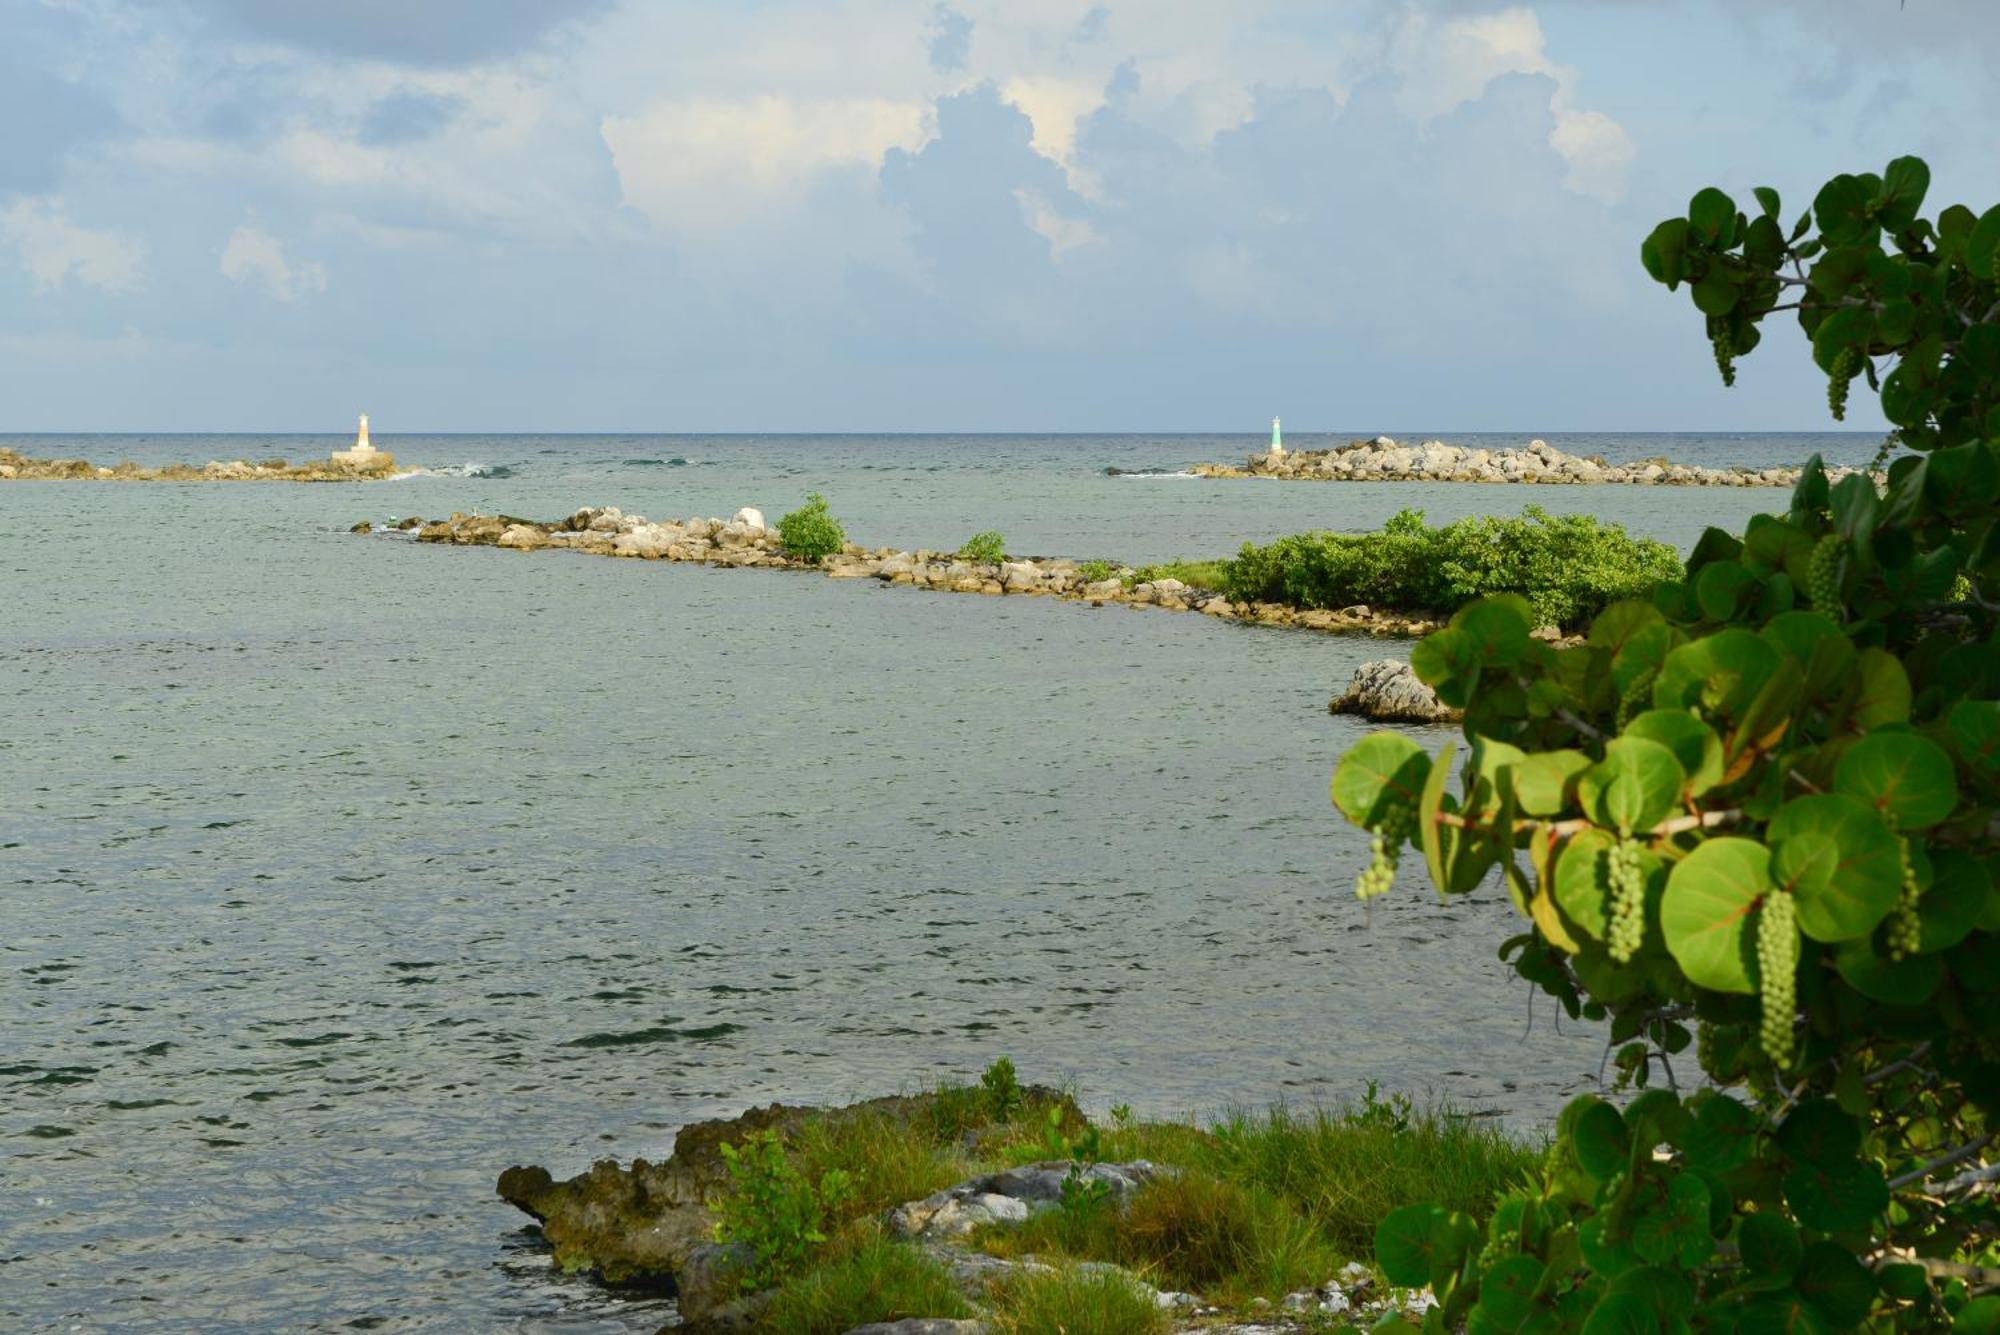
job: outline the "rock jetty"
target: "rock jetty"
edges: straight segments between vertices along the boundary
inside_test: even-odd
[[[1300,609],[1274,603],[1234,603],[1221,594],[1173,578],[1141,579],[1133,569],[1061,558],[1023,558],[981,563],[952,553],[850,545],[822,562],[803,561],[785,553],[776,529],[747,507],[728,520],[701,517],[657,522],[613,508],[584,508],[562,521],[543,523],[511,516],[454,515],[416,527],[419,542],[498,547],[518,551],[568,550],[603,556],[700,563],[718,567],[811,570],[835,579],[869,579],[935,591],[992,595],[1041,595],[1087,602],[1093,606],[1119,605],[1188,612],[1255,623],[1333,632],[1419,637],[1440,628],[1444,619],[1419,613],[1383,612],[1359,605],[1343,609]]]
[[[1207,463],[1195,465],[1190,472],[1201,477],[1329,481],[1431,481],[1442,482],[1770,487],[1794,486],[1802,473],[1799,468],[1706,468],[1658,459],[1617,465],[1601,457],[1569,455],[1536,438],[1522,448],[1494,450],[1456,446],[1437,440],[1407,444],[1382,436],[1323,451],[1274,449],[1250,455],[1242,467]],[[1857,469],[1828,468],[1830,481]]]
[[[344,450],[351,457],[344,461],[337,457],[295,464],[278,457],[254,464],[243,460],[222,461],[212,460],[201,466],[182,465],[148,468],[129,461],[106,467],[81,459],[38,459],[21,455],[10,448],[0,447],[0,480],[45,481],[158,481],[181,482],[228,481],[344,482],[386,479],[396,473],[393,454],[372,450],[365,458]]]

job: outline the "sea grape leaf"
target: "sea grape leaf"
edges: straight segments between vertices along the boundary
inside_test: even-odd
[[[1400,732],[1378,731],[1363,738],[1343,755],[1330,781],[1331,802],[1354,823],[1368,828],[1379,825],[1392,805],[1416,805],[1429,775],[1430,761],[1421,748]]]
[[[1737,1227],[1737,1242],[1744,1266],[1749,1273],[1744,1286],[1755,1289],[1774,1289],[1788,1286],[1803,1256],[1803,1248],[1796,1226],[1780,1214],[1761,1212],[1742,1216]]]
[[[1515,790],[1522,811],[1529,816],[1555,816],[1565,809],[1574,795],[1577,777],[1594,763],[1584,752],[1570,749],[1531,753],[1519,763],[1515,773]]]
[[[1605,1182],[1625,1171],[1629,1166],[1632,1144],[1626,1121],[1614,1106],[1597,1099],[1583,1109],[1573,1123],[1572,1140],[1578,1163],[1592,1177]]]
[[[1895,906],[1903,887],[1900,842],[1874,810],[1852,796],[1837,793],[1803,796],[1785,804],[1767,826],[1766,838],[1772,849],[1772,874],[1777,883],[1793,892],[1801,931],[1816,940],[1834,942],[1867,936]]]
[[[1874,807],[1903,830],[1921,830],[1944,820],[1957,804],[1958,794],[1954,769],[1948,753],[1929,738],[1910,732],[1873,732],[1843,752],[1834,771],[1834,788]]]
[[[1748,930],[1755,905],[1772,887],[1769,850],[1754,840],[1732,837],[1706,840],[1671,870],[1662,903],[1661,922],[1668,948],[1688,978],[1698,986],[1717,991],[1747,994],[1755,992],[1756,978],[1752,933]]]
[[[1579,777],[1577,791],[1580,802],[1594,820],[1628,835],[1650,829],[1675,809],[1687,776],[1670,748],[1642,737],[1622,736],[1607,744],[1605,758]]]
[[[1660,708],[1697,707],[1734,718],[1749,704],[1779,662],[1780,653],[1752,631],[1732,627],[1679,646],[1667,655],[1653,686],[1653,706]]]
[[[1698,796],[1716,784],[1723,775],[1723,749],[1721,741],[1712,728],[1684,710],[1653,709],[1640,713],[1626,724],[1622,736],[1642,738],[1666,746],[1678,761],[1685,775],[1685,797]]]

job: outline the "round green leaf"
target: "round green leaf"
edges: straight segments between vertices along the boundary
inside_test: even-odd
[[[1784,1195],[1798,1221],[1806,1227],[1830,1234],[1865,1230],[1888,1205],[1887,1184],[1879,1166],[1852,1158],[1804,1162],[1785,1175]]]
[[[1694,580],[1697,603],[1706,619],[1719,622],[1731,620],[1751,602],[1761,585],[1759,577],[1736,561],[1717,561],[1704,566]],[[1698,286],[1697,297],[1702,289]]]
[[[1772,887],[1769,851],[1761,844],[1746,838],[1719,838],[1705,841],[1671,870],[1663,899],[1661,921],[1668,948],[1692,983],[1716,991],[1749,994],[1757,990],[1751,919],[1756,903]]]
[[[1667,655],[1653,689],[1653,704],[1660,708],[1683,708],[1693,706],[1734,717],[1750,703],[1781,659],[1778,651],[1751,631],[1732,627],[1684,644]]]
[[[1834,788],[1874,807],[1904,830],[1922,830],[1946,818],[1958,803],[1958,792],[1952,761],[1941,746],[1920,735],[1906,732],[1873,732],[1845,751],[1834,769]]]
[[[1958,850],[1942,849],[1931,855],[1935,871],[1930,884],[1924,891],[1917,906],[1922,932],[1920,951],[1926,955],[1944,951],[1964,940],[1979,922],[1992,895],[1992,880],[1984,866],[1972,857]]]
[[[1836,1328],[1851,1327],[1862,1321],[1874,1303],[1878,1288],[1874,1275],[1847,1249],[1827,1241],[1820,1241],[1806,1247],[1792,1286],[1827,1319],[1828,1324]]]
[[[1649,830],[1675,809],[1687,776],[1671,750],[1659,743],[1639,737],[1621,736],[1607,744],[1605,759],[1579,776],[1577,793],[1584,808],[1594,820],[1628,835]]]
[[[1641,1210],[1633,1224],[1633,1246],[1642,1258],[1657,1265],[1677,1264],[1690,1269],[1705,1260],[1714,1249],[1714,1239],[1709,1230],[1709,1197],[1706,1185],[1694,1173],[1680,1173],[1671,1179],[1664,1199],[1652,1201]]]
[[[1942,982],[1942,965],[1937,955],[1918,954],[1896,962],[1877,952],[1871,938],[1840,943],[1834,957],[1836,969],[1845,981],[1864,996],[1890,1005],[1915,1006],[1930,997]]]
[[[1952,1335],[2000,1335],[2000,1296],[1989,1295],[1975,1298],[1959,1311],[1954,1319]]]
[[[1735,1326],[1736,1335],[1826,1335],[1828,1328],[1819,1313],[1798,1294],[1789,1291],[1758,1299],[1743,1308]]]
[[[1546,1267],[1540,1260],[1525,1254],[1505,1258],[1487,1269],[1481,1278],[1479,1308],[1487,1319],[1507,1330],[1515,1330],[1526,1320],[1535,1304],[1536,1293],[1545,1275]]]
[[[1530,816],[1554,816],[1564,810],[1573,795],[1576,778],[1592,765],[1590,757],[1575,749],[1531,753],[1518,764],[1515,773],[1515,790],[1522,812]]]
[[[1369,828],[1380,824],[1390,807],[1399,804],[1416,805],[1431,766],[1423,750],[1402,733],[1378,731],[1362,739],[1343,756],[1332,776],[1330,791],[1333,804],[1354,823]]]
[[[1966,266],[1974,276],[1983,279],[1992,279],[2000,275],[1996,268],[2000,263],[2000,204],[1984,212],[1974,226],[1966,244]]]
[[[1398,1208],[1385,1215],[1377,1225],[1374,1242],[1376,1259],[1389,1283],[1403,1287],[1417,1287],[1428,1283],[1436,1250],[1433,1238],[1447,1213],[1437,1204],[1425,1202]]]
[[[1775,1138],[1776,1148],[1793,1161],[1842,1160],[1854,1157],[1862,1145],[1862,1130],[1859,1122],[1830,1098],[1814,1097],[1803,1101],[1791,1110],[1778,1130]]]
[[[1717,1174],[1729,1173],[1749,1161],[1759,1125],[1757,1118],[1746,1105],[1729,1095],[1711,1094],[1699,1106],[1682,1148],[1690,1168]]]
[[[1780,1214],[1758,1213],[1743,1216],[1738,1225],[1737,1241],[1743,1263],[1747,1273],[1746,1286],[1758,1289],[1782,1288],[1789,1285],[1803,1255],[1803,1248],[1796,1226]]]
[[[1606,938],[1608,918],[1607,901],[1609,883],[1606,855],[1615,842],[1614,836],[1592,826],[1580,831],[1566,841],[1556,861],[1553,896],[1568,921],[1591,938],[1601,941]]]
[[[1963,763],[1970,769],[1991,774],[2000,770],[2000,701],[1960,700],[1948,714],[1948,725],[1953,743]]]
[[[1772,873],[1776,882],[1794,893],[1800,929],[1811,938],[1829,943],[1867,936],[1896,905],[1902,888],[1900,843],[1874,810],[1851,796],[1823,793],[1794,799],[1776,813],[1765,833],[1773,852]]]
[[[1912,693],[1908,676],[1900,661],[1882,649],[1872,647],[1861,652],[1856,665],[1861,679],[1861,689],[1853,708],[1853,722],[1856,728],[1864,732],[1909,721]]]
[[[1732,231],[1737,208],[1730,196],[1715,187],[1708,187],[1697,193],[1690,202],[1688,220],[1691,230],[1708,240],[1726,245],[1725,235]]]
[[[1656,710],[1642,712],[1627,722],[1622,735],[1657,742],[1670,750],[1686,775],[1687,796],[1698,796],[1721,780],[1724,762],[1722,742],[1712,728],[1684,710]]]
[[[1575,1121],[1571,1139],[1579,1165],[1591,1176],[1601,1181],[1607,1180],[1625,1171],[1629,1165],[1632,1147],[1629,1132],[1622,1116],[1615,1107],[1601,1100],[1589,1105]]]
[[[1649,1303],[1633,1293],[1612,1293],[1600,1300],[1583,1325],[1581,1335],[1658,1335],[1661,1328]]]

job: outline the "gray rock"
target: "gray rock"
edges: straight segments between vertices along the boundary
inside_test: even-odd
[[[1458,717],[1457,712],[1441,702],[1431,688],[1420,680],[1408,663],[1396,660],[1373,660],[1358,666],[1345,692],[1331,703],[1329,712],[1357,715],[1377,721],[1446,722]]]
[[[934,1239],[962,1237],[986,1224],[1021,1222],[1034,1213],[1053,1207],[1060,1201],[1063,1182],[1074,1169],[1068,1162],[1054,1161],[1027,1165],[972,1179],[924,1198],[895,1207],[886,1219],[892,1234],[907,1238]],[[1122,1164],[1091,1164],[1079,1174],[1085,1182],[1105,1185],[1112,1203],[1120,1205],[1145,1184],[1167,1171],[1143,1159]]]

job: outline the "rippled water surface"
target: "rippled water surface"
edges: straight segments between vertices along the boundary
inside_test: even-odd
[[[770,1099],[830,1101],[969,1073],[1007,1052],[1035,1079],[1075,1078],[1088,1102],[1163,1114],[1348,1095],[1369,1077],[1532,1122],[1597,1070],[1602,1037],[1535,1017],[1492,953],[1511,912],[1490,894],[1443,907],[1413,883],[1367,914],[1348,893],[1366,844],[1326,809],[1326,774],[1363,725],[1325,713],[1326,698],[1379,643],[1046,600],[949,596],[781,573],[425,546],[345,533],[354,520],[477,509],[549,518],[594,503],[665,518],[758,505],[771,517],[822,489],[859,541],[947,547],[992,526],[1019,552],[1148,559],[1215,554],[1303,527],[1366,528],[1407,504],[1441,518],[1526,505],[1594,512],[1677,543],[1785,501],[1780,491],[1222,482],[1105,476],[1241,456],[1259,442],[1239,437],[454,437],[378,437],[378,444],[441,474],[366,485],[0,484],[0,1177],[0,1328],[217,1331],[286,1328],[651,1330],[665,1311],[556,1278],[491,1187],[506,1165],[659,1153],[681,1123]],[[1550,437],[1562,448],[1715,464],[1867,459],[1870,437]],[[323,454],[333,437],[3,438],[23,453],[158,462]]]

